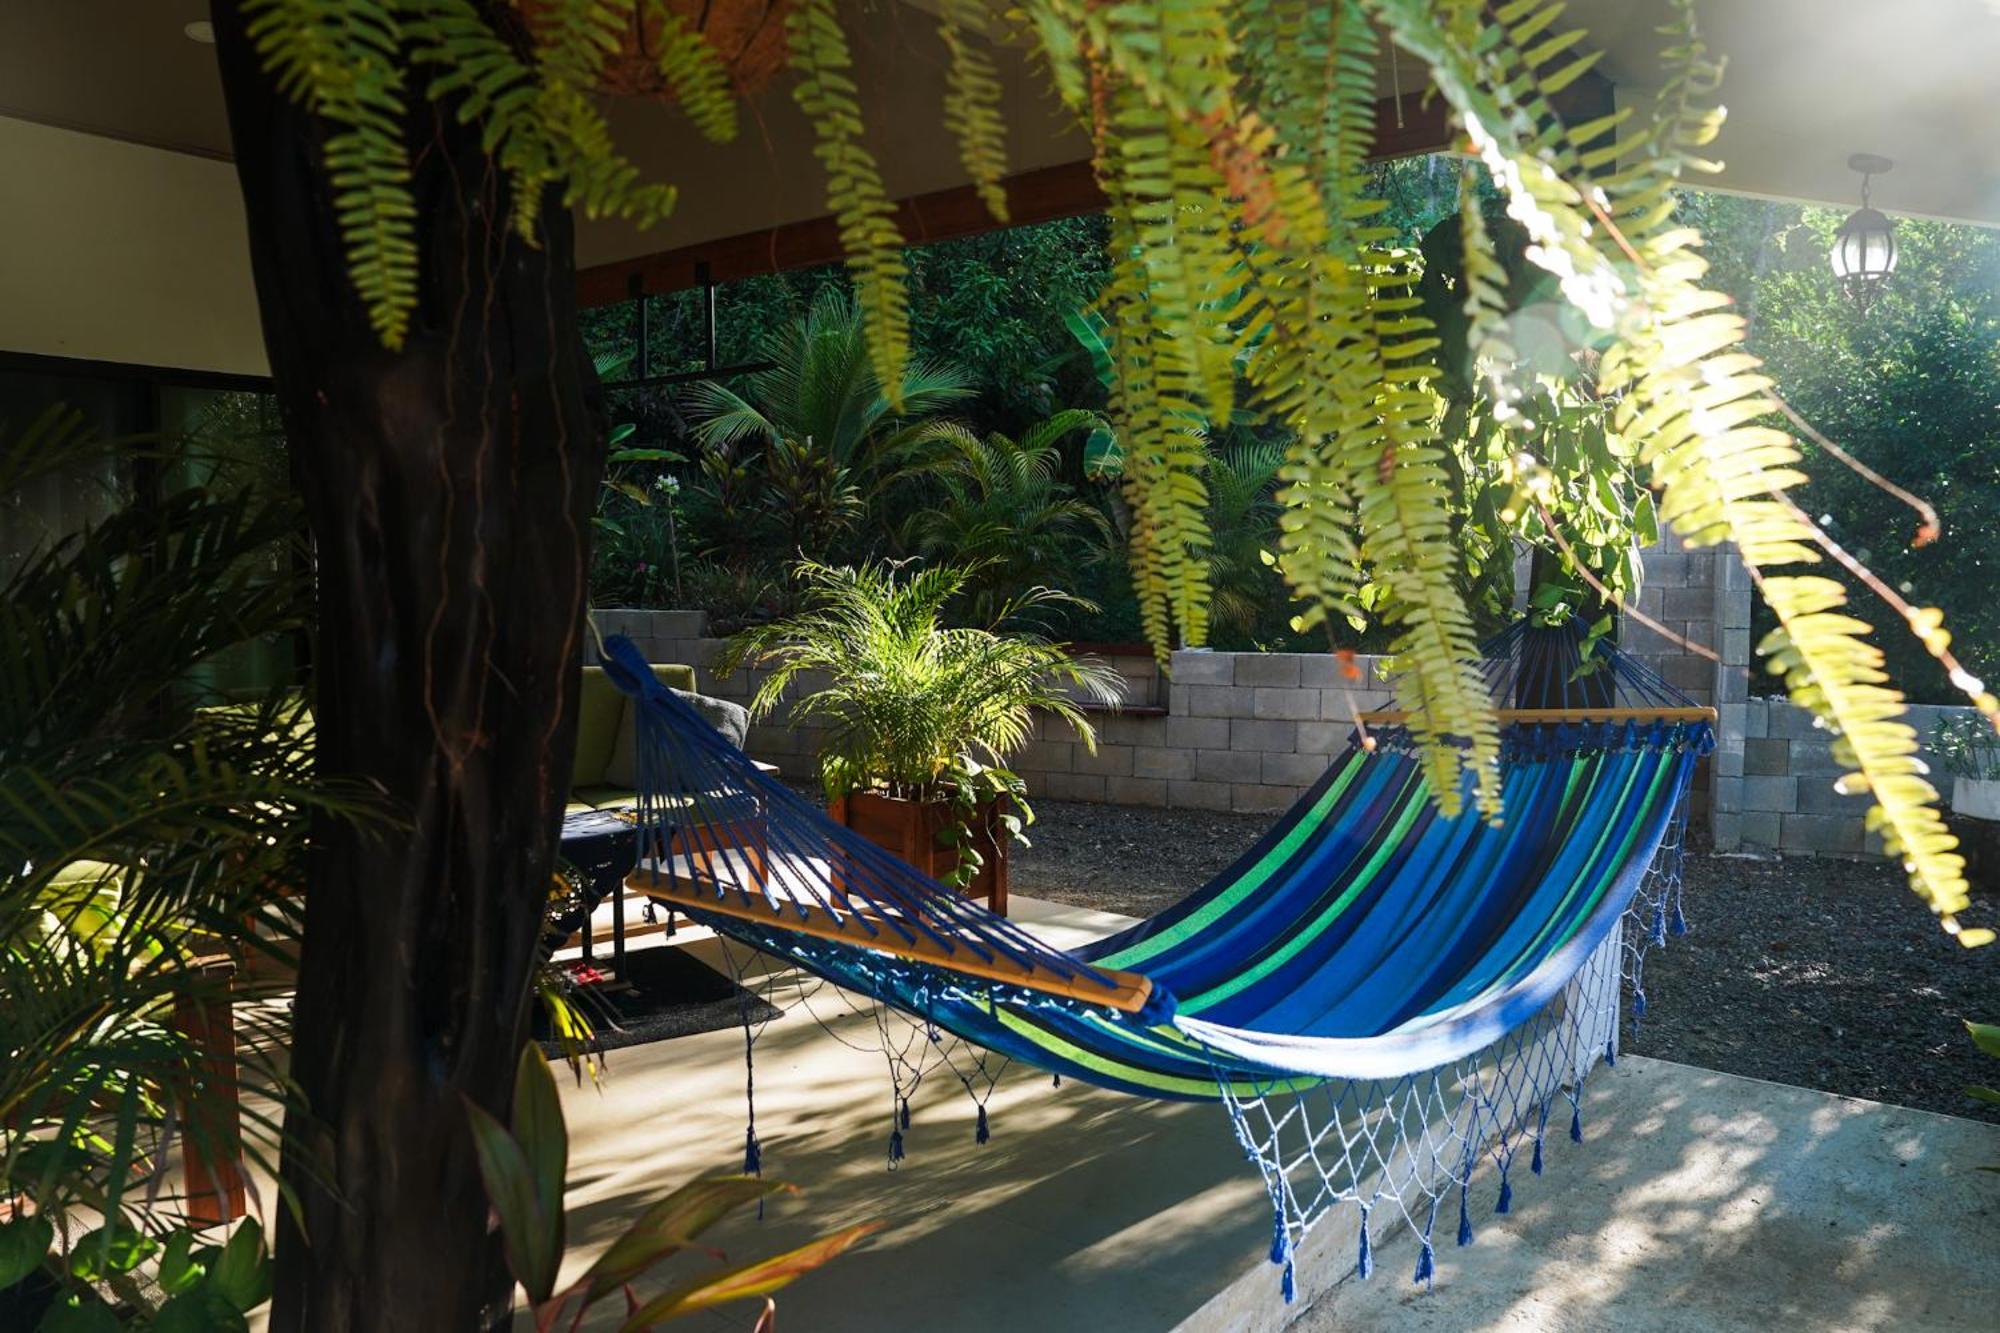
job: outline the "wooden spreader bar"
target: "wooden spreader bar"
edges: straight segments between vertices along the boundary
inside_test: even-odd
[[[758,888],[745,895],[731,886],[718,896],[715,878],[703,879],[643,865],[626,878],[627,888],[673,907],[733,917],[782,930],[830,940],[988,980],[1129,1012],[1142,1011],[1153,987],[1149,978],[1139,974],[1105,969],[1087,970],[1083,964],[1070,976],[1000,957],[984,960],[965,945],[954,951],[907,924],[854,909],[838,917],[816,903],[792,900],[773,907]]]
[[[1503,724],[1552,724],[1609,721],[1717,722],[1717,709],[1703,706],[1679,707],[1621,707],[1534,709],[1496,709],[1497,720]],[[1370,725],[1394,725],[1406,722],[1410,715],[1405,709],[1367,710],[1356,715],[1356,721]]]

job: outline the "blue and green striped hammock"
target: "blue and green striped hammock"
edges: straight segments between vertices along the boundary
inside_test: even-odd
[[[657,852],[629,882],[720,933],[872,998],[982,1050],[1116,1090],[1154,1098],[1223,1100],[1246,1150],[1262,1166],[1275,1210],[1273,1259],[1285,1264],[1289,1298],[1295,1244],[1335,1204],[1352,1200],[1362,1213],[1357,1267],[1371,1267],[1370,1211],[1388,1197],[1423,1235],[1417,1278],[1431,1276],[1430,1235],[1440,1203],[1457,1190],[1463,1242],[1471,1172],[1482,1155],[1499,1165],[1504,1211],[1514,1148],[1533,1136],[1536,1172],[1552,1103],[1566,1097],[1579,1138],[1582,1081],[1599,1054],[1614,1054],[1619,976],[1636,985],[1644,944],[1679,926],[1678,853],[1693,765],[1713,744],[1708,714],[1631,660],[1602,646],[1586,674],[1571,633],[1515,629],[1489,647],[1488,675],[1503,713],[1503,820],[1441,815],[1395,714],[1333,760],[1326,774],[1236,863],[1168,911],[1081,950],[1063,952],[858,837],[756,766],[654,678],[629,640],[608,641],[606,671],[637,700],[641,842]],[[901,1155],[901,1124],[891,1130],[891,1161]]]

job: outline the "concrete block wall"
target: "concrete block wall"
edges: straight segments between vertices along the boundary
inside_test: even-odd
[[[1358,658],[1362,679],[1343,681],[1337,659],[1321,654],[1222,653],[1194,650],[1174,653],[1164,678],[1145,653],[1115,656],[1130,714],[1100,715],[1095,754],[1052,718],[1039,718],[1034,738],[1014,764],[1034,794],[1061,799],[1252,812],[1283,809],[1314,781],[1351,735],[1355,711],[1387,706],[1390,697],[1379,659]],[[1879,843],[1862,827],[1866,798],[1839,795],[1830,740],[1805,711],[1782,700],[1749,697],[1751,582],[1731,547],[1690,550],[1668,532],[1644,557],[1646,573],[1637,608],[1670,631],[1664,634],[1628,616],[1621,635],[1624,648],[1685,693],[1718,709],[1717,750],[1697,774],[1693,813],[1718,850],[1843,855],[1879,855]],[[741,670],[721,679],[710,668],[721,648],[699,612],[605,610],[594,613],[601,632],[629,634],[653,660],[693,663],[704,691],[747,702],[762,676]],[[753,729],[750,750],[795,778],[813,777],[820,732],[774,719]],[[1908,719],[1926,741],[1937,720],[1952,709],[1916,705]]]
[[[1174,653],[1165,684],[1150,656],[1121,654],[1108,657],[1123,678],[1123,699],[1138,712],[1096,714],[1097,742],[1094,752],[1052,715],[1037,718],[1034,737],[1013,762],[1032,795],[1068,800],[1250,812],[1279,811],[1296,801],[1347,743],[1357,711],[1389,706],[1390,697],[1378,658],[1355,657],[1360,680],[1344,679],[1339,663],[1329,655],[1191,652]],[[701,612],[603,609],[592,612],[600,634],[627,634],[651,661],[693,664],[702,692],[747,703],[768,673],[743,669],[721,676],[713,668],[725,641],[708,635]],[[753,726],[748,751],[791,778],[814,778],[821,729],[778,716]]]
[[[1716,846],[1721,850],[1843,856],[1881,856],[1880,840],[1863,826],[1868,797],[1841,795],[1833,785],[1845,770],[1833,757],[1832,738],[1808,711],[1778,697],[1749,700],[1742,710],[1741,778],[1719,789],[1712,819]],[[1926,744],[1941,718],[1973,714],[1973,709],[1930,705],[1911,705],[1905,718]],[[1950,782],[1933,761],[1933,781],[1948,798]]]
[[[1810,712],[1780,697],[1750,698],[1748,688],[1753,655],[1750,633],[1752,587],[1748,572],[1731,547],[1688,552],[1668,533],[1660,546],[1645,552],[1646,581],[1639,607],[1694,643],[1712,647],[1720,661],[1702,658],[1643,625],[1628,624],[1624,644],[1676,685],[1718,709],[1717,748],[1697,781],[1695,816],[1707,825],[1717,851],[1845,856],[1880,856],[1880,840],[1864,828],[1868,797],[1842,795],[1833,786],[1844,771],[1833,757],[1832,739]],[[1973,710],[1912,704],[1905,719],[1926,743],[1941,717]]]

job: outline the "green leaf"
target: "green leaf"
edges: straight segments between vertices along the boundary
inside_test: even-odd
[[[171,1295],[186,1291],[201,1282],[207,1271],[206,1264],[193,1256],[193,1232],[181,1229],[168,1236],[157,1269],[157,1280],[162,1290]],[[205,1251],[217,1258],[221,1252],[205,1246]]]
[[[205,1284],[173,1296],[161,1307],[150,1326],[152,1333],[247,1333],[249,1326],[244,1312],[209,1284]]]
[[[1990,1056],[2000,1058],[2000,1025],[1987,1024],[1966,1021],[1965,1025],[1974,1042],[1981,1051]]]
[[[98,1282],[112,1275],[128,1273],[159,1250],[158,1243],[135,1228],[121,1222],[113,1222],[92,1231],[79,1240],[70,1257],[70,1271],[85,1282]]]
[[[656,1263],[682,1249],[728,1213],[749,1202],[795,1189],[785,1183],[748,1176],[721,1176],[687,1183],[647,1210],[604,1252],[586,1275],[592,1302],[628,1283]]]
[[[701,1277],[671,1288],[633,1312],[619,1328],[619,1333],[642,1333],[660,1324],[722,1303],[765,1296],[838,1256],[864,1237],[881,1228],[882,1222],[866,1222],[843,1230],[774,1257],[741,1265],[721,1273]]]
[[[522,1148],[501,1124],[485,1110],[468,1100],[467,1105],[481,1174],[499,1224],[511,1271],[535,1305],[545,1302],[552,1293],[561,1251],[560,1246],[552,1243],[550,1221],[543,1216],[536,1190],[535,1175]]]
[[[270,1257],[266,1248],[260,1225],[255,1218],[245,1218],[230,1237],[212,1267],[207,1285],[238,1311],[248,1312],[270,1298],[272,1279]]]
[[[41,1265],[54,1239],[53,1225],[41,1214],[31,1214],[0,1224],[0,1291],[13,1287]]]
[[[553,1074],[537,1043],[525,1043],[517,1068],[512,1119],[514,1136],[524,1152],[533,1171],[538,1205],[544,1215],[555,1218],[556,1229],[551,1242],[559,1257],[564,1246],[561,1227],[568,1152],[567,1131]]]
[[[1965,1088],[1966,1094],[1978,1100],[1992,1104],[2000,1104],[2000,1091],[1989,1087],[1975,1085]]]
[[[93,1292],[84,1292],[72,1296],[50,1307],[36,1326],[38,1333],[123,1333],[121,1322],[108,1305]]]
[[[684,455],[671,450],[656,448],[637,447],[633,448],[614,449],[607,458],[607,462],[612,464],[645,461],[673,463],[682,463],[686,461]]]

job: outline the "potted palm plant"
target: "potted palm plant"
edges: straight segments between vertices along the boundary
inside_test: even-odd
[[[944,882],[1005,912],[1008,846],[1033,819],[1022,781],[1006,764],[1030,738],[1037,710],[1055,715],[1093,752],[1096,736],[1084,707],[1117,702],[1117,675],[1105,663],[1075,655],[1021,626],[1037,607],[1072,598],[1038,587],[1004,604],[985,626],[950,627],[944,613],[977,573],[975,566],[940,565],[905,574],[890,566],[831,567],[806,560],[795,571],[808,596],[805,611],[745,630],[732,640],[720,666],[725,672],[739,665],[770,668],[751,705],[753,719],[772,716],[796,686],[807,687],[788,704],[793,722],[816,720],[827,728],[818,762],[830,812],[837,821]]]

